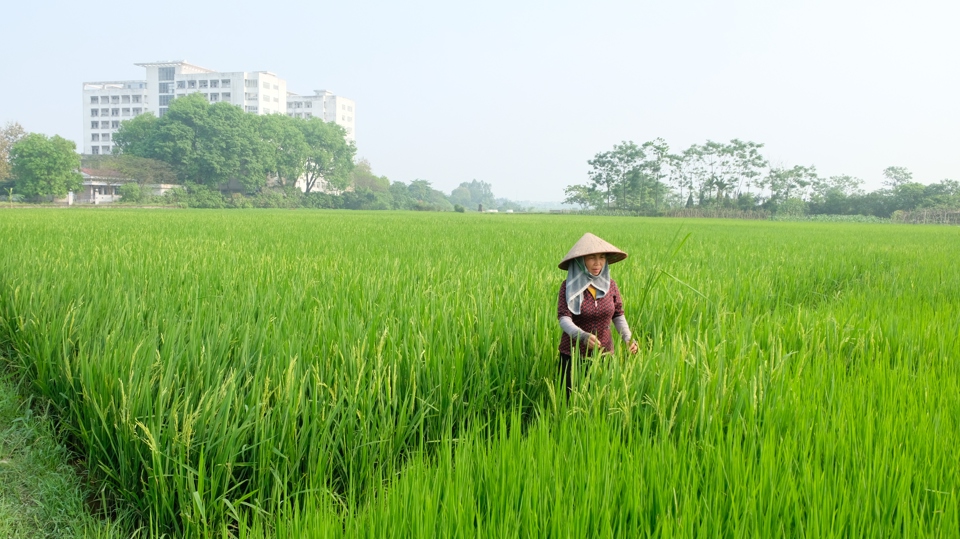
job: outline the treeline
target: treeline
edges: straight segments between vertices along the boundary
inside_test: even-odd
[[[345,130],[340,126],[317,118],[303,119],[276,114],[270,115],[248,114],[238,107],[224,102],[211,104],[200,94],[194,93],[172,101],[166,114],[159,118],[147,113],[122,123],[114,141],[119,154],[160,161],[170,167],[179,183],[203,186],[211,189],[251,194],[273,185],[281,187],[302,182],[305,191],[324,190],[338,192],[346,189],[356,150],[353,144],[345,139]]]
[[[927,185],[914,181],[911,173],[903,167],[889,167],[884,170],[884,188],[865,193],[861,179],[847,175],[824,177],[818,174],[814,166],[773,166],[761,153],[763,144],[735,139],[727,143],[708,141],[704,144],[695,144],[680,152],[672,152],[664,140],[659,138],[639,145],[631,141],[623,142],[589,160],[588,183],[568,186],[565,190],[565,202],[596,210],[641,212],[656,214],[679,208],[710,210],[764,211],[772,214],[799,215],[811,214],[864,215],[888,218],[895,212],[906,212],[922,209],[960,208],[960,182],[947,179]]]

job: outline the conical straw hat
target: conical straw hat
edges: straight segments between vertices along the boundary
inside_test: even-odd
[[[558,265],[561,270],[567,270],[570,262],[574,259],[584,256],[597,253],[605,253],[607,256],[606,260],[609,265],[625,259],[629,255],[606,241],[590,233],[585,233],[574,245]]]

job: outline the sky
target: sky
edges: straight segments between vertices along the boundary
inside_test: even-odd
[[[29,131],[62,136],[82,144],[82,82],[144,79],[139,62],[180,60],[219,71],[271,71],[287,81],[288,90],[305,95],[322,88],[356,101],[357,156],[369,161],[375,174],[406,183],[422,178],[447,194],[462,182],[478,180],[490,183],[496,196],[529,201],[561,201],[565,186],[588,182],[589,159],[623,141],[643,142],[661,137],[678,153],[693,144],[738,139],[764,143],[763,153],[775,166],[813,165],[822,176],[846,174],[861,178],[869,191],[880,187],[886,166],[905,166],[921,184],[960,178],[960,31],[960,1],[821,0],[503,1],[247,1],[90,2],[35,0],[4,6],[0,90],[0,124],[17,121]]]

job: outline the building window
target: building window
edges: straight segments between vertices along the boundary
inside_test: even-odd
[[[199,85],[199,88],[208,88],[208,81],[206,80],[200,80],[198,81]]]
[[[170,102],[174,97],[175,96],[167,95],[162,95],[160,96],[159,97],[159,105],[162,106],[168,106]]]
[[[312,102],[305,102],[304,105],[305,108],[311,108],[312,106]]]
[[[305,118],[311,118],[313,113],[307,112],[303,114]]]
[[[142,113],[142,108],[133,108],[133,113],[134,115],[138,115]]]
[[[267,82],[263,82],[262,85],[264,89],[270,89],[270,84]]]
[[[91,134],[91,141],[99,141],[99,135],[98,133],[95,133]]]
[[[163,82],[159,84],[159,94],[166,94],[173,93],[173,84],[169,82]]]
[[[111,116],[119,116],[120,110],[119,108],[115,108],[111,109]]]
[[[107,145],[103,146],[102,147],[102,153],[105,154],[110,154],[111,152],[111,146]]]
[[[219,101],[219,94],[217,93],[211,93],[209,97],[210,102],[215,102]]]
[[[218,88],[219,86],[219,80],[215,79],[214,80],[210,80],[209,83],[210,88]]]
[[[245,87],[255,87],[258,85],[257,84],[256,80],[245,79],[244,84],[245,82]]]
[[[196,80],[188,80],[187,83],[187,88],[190,89],[195,89],[196,87]]]
[[[256,113],[258,112],[258,107],[254,106],[246,106],[245,110],[247,111],[245,112]]]
[[[230,100],[231,98],[231,93],[229,92],[224,92],[221,94],[221,98],[224,100]]]
[[[130,116],[130,108],[123,108],[121,112],[121,115],[124,116]]]
[[[121,102],[127,104],[129,104],[131,101],[131,97],[128,95],[123,95],[121,98]]]
[[[97,96],[91,96],[90,101],[91,104],[98,104],[99,100]]]
[[[158,81],[173,81],[175,77],[175,67],[163,67],[158,69]]]
[[[109,116],[109,109],[103,108],[104,109],[100,109],[100,115],[103,116]]]
[[[230,79],[222,79],[221,82],[221,86],[224,88],[229,88],[231,84],[231,83]]]
[[[185,89],[186,85],[185,81],[183,80],[178,80],[180,81],[176,81],[176,88],[179,89]]]
[[[112,104],[119,104],[120,102],[120,97],[116,95],[112,96],[111,96],[110,100]]]
[[[91,129],[99,129],[99,121],[92,121],[91,124]]]
[[[91,150],[93,155],[99,155],[100,152],[98,151],[100,150],[99,146],[92,146]]]
[[[163,117],[166,113],[168,109],[165,107],[161,107],[160,109],[159,107],[158,117]]]
[[[353,112],[353,108],[352,106],[348,106],[348,109],[346,109],[350,112]]]
[[[137,95],[133,95],[135,96],[132,96],[132,102],[135,103],[141,103],[141,96]]]
[[[120,125],[120,121],[112,121],[111,124],[111,128],[116,129],[118,129]]]
[[[97,109],[91,109],[90,113],[91,117],[98,117],[99,113],[99,110]]]
[[[102,136],[102,140],[105,141],[109,141],[110,139],[110,133],[103,133]]]

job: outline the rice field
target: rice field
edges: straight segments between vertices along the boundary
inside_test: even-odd
[[[882,224],[756,222],[565,216],[282,211],[23,210],[0,211],[0,339],[10,368],[51,404],[112,517],[140,537],[672,537],[676,536],[931,537],[960,536],[960,228]],[[642,343],[640,354],[607,356],[580,370],[568,402],[556,377],[556,292],[565,275],[555,265],[575,241],[589,230],[631,254],[611,269],[625,300],[626,317]]]

